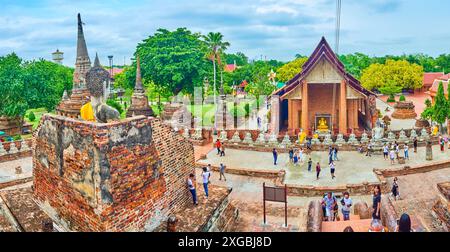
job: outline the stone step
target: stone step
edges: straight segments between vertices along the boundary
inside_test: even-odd
[[[322,222],[322,232],[343,232],[344,229],[349,226],[355,231],[353,232],[368,232],[371,223],[371,219],[362,219],[364,220],[357,219],[359,220],[353,219],[352,221],[352,216],[351,216],[349,221],[326,222]]]

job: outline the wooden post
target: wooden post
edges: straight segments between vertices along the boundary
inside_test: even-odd
[[[265,181],[263,184],[263,212],[264,224],[266,224],[266,213],[265,198]]]

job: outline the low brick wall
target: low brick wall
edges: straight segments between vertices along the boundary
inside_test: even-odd
[[[370,183],[350,184],[339,186],[334,186],[330,187],[324,186],[299,185],[287,184],[288,194],[289,196],[312,197],[323,197],[327,192],[331,192],[338,193],[348,192],[353,195],[364,195],[371,194],[375,186],[379,185],[382,189],[383,192],[387,192],[387,183],[377,182]]]
[[[10,181],[6,182],[0,183],[0,189],[2,189],[18,185],[26,183],[33,181],[33,177],[27,177],[29,178],[24,178]]]
[[[430,162],[426,164],[411,166],[405,166],[401,168],[385,169],[380,169],[374,168],[374,172],[380,180],[381,181],[385,180],[385,178],[390,177],[402,176],[412,174],[423,173],[441,169],[449,168],[450,166],[450,160],[446,160],[444,161],[436,161]]]
[[[238,168],[229,167],[227,166],[225,171],[227,174],[231,174],[247,176],[273,179],[277,179],[281,176],[284,177],[285,173],[286,172],[282,170],[280,171],[273,171],[252,169]],[[196,168],[202,168],[207,166],[209,164],[201,162],[197,162],[196,164]],[[215,166],[211,166],[213,172],[219,172],[219,167]]]
[[[22,141],[6,142],[0,143],[6,152],[5,154],[1,155],[0,156],[0,163],[14,160],[26,157],[30,157],[32,154],[31,148],[32,144],[32,139],[27,139]],[[13,153],[9,153],[12,144],[14,144],[19,152]],[[28,148],[27,149],[23,148],[22,149],[22,144],[26,143],[24,144],[26,144]]]

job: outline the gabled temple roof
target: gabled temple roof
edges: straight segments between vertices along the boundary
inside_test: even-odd
[[[329,45],[324,36],[322,38],[318,45],[312,54],[304,65],[302,71],[293,78],[286,83],[285,87],[276,91],[271,95],[282,95],[290,91],[300,84],[303,83],[302,82],[314,68],[320,60],[325,59],[333,66],[338,73],[342,75],[349,85],[359,92],[367,96],[374,94],[372,92],[362,87],[359,81],[351,75],[347,73],[343,64],[338,58]]]

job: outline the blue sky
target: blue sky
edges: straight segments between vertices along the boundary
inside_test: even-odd
[[[90,0],[0,0],[0,56],[14,51],[25,59],[42,58],[51,59],[51,52],[58,48],[66,54],[64,64],[72,66],[75,60],[76,40],[76,15],[79,11],[85,24],[85,34],[91,58],[98,52],[103,65],[107,65],[107,55],[114,55],[116,64],[123,64],[124,60],[128,64],[137,44],[160,28],[174,29],[178,27],[186,27],[193,31],[205,33],[211,31],[223,33],[226,40],[231,43],[230,52],[243,52],[252,59],[264,57],[287,61],[292,59],[297,54],[309,55],[322,36],[326,36],[330,44],[334,47],[335,7],[335,0],[224,0],[220,1],[204,0],[110,0],[106,1]],[[444,53],[450,53],[450,32],[448,28],[450,1],[433,0],[342,0],[341,40],[340,53],[362,52],[371,55],[378,55],[412,53],[424,53],[434,56]]]

